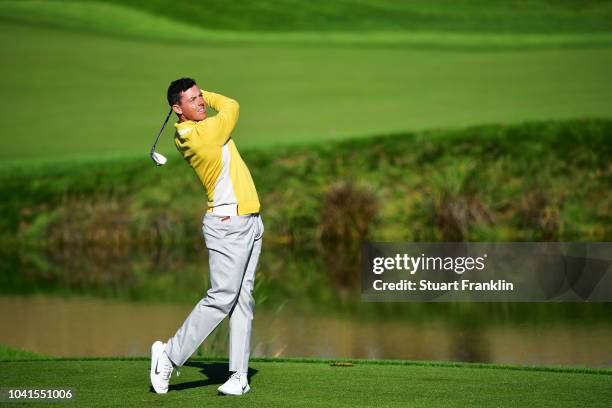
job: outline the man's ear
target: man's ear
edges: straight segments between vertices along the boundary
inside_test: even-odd
[[[175,104],[171,106],[173,107],[172,108],[175,113],[180,116],[183,113],[182,110],[180,106],[176,104]]]

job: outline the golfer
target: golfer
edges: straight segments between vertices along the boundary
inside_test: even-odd
[[[208,198],[208,208],[203,220],[203,235],[209,255],[210,287],[205,297],[200,300],[173,337],[166,343],[157,340],[152,346],[150,379],[156,393],[166,393],[173,368],[182,366],[198,347],[227,315],[230,320],[229,353],[229,370],[233,372],[227,381],[217,389],[220,393],[228,395],[240,395],[250,391],[247,376],[254,303],[253,292],[255,274],[261,249],[264,227],[259,213],[260,203],[252,178],[231,137],[239,115],[239,104],[234,100],[216,93],[201,90],[191,78],[182,78],[171,82],[167,92],[168,102],[178,117],[176,125],[175,145],[200,179],[206,190]],[[218,114],[207,118],[206,106],[211,106]]]

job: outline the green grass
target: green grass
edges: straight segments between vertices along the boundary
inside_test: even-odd
[[[10,347],[0,344],[0,361],[18,361],[24,360],[28,361],[33,360],[41,360],[50,359],[51,357],[36,353],[23,349]]]
[[[145,2],[134,0],[108,0],[103,3],[126,5],[161,16],[185,22],[204,28],[238,31],[272,31],[279,32],[302,31],[340,31],[367,32],[376,30],[445,31],[514,32],[581,32],[610,31],[612,27],[612,4],[608,1],[593,1],[567,0],[551,2],[544,0],[439,0],[435,2],[423,0],[400,1],[388,0],[345,0],[330,2],[319,0],[304,2],[293,0],[257,1],[241,0],[229,2],[209,2],[204,6],[196,0],[181,0],[169,2],[164,0],[152,0]],[[99,0],[86,3],[101,3]]]
[[[493,365],[389,361],[357,361],[353,367],[331,366],[328,361],[255,359],[250,363],[250,382],[253,390],[244,396],[235,398],[218,396],[216,389],[227,377],[227,361],[190,359],[182,369],[180,377],[172,376],[169,394],[157,395],[149,391],[149,359],[60,359],[49,361],[20,361],[0,363],[0,367],[6,373],[0,383],[4,387],[73,388],[77,394],[74,406],[187,406],[301,406],[308,407],[349,406],[482,407],[572,407],[576,406],[607,407],[612,396],[612,370],[566,369]]]
[[[203,87],[235,97],[241,104],[241,118],[234,136],[240,148],[258,146],[268,147],[370,136],[377,133],[436,128],[458,128],[476,124],[593,116],[609,117],[612,104],[612,86],[606,69],[612,64],[611,33],[593,23],[594,30],[562,31],[562,24],[554,30],[522,30],[481,35],[475,22],[472,31],[452,32],[440,30],[406,31],[341,32],[339,25],[330,33],[296,31],[292,33],[239,31],[243,23],[227,24],[233,31],[220,32],[217,27],[189,26],[176,21],[174,13],[183,13],[188,3],[180,3],[167,19],[152,15],[159,3],[148,3],[147,9],[129,8],[106,3],[24,2],[0,2],[0,41],[2,48],[0,86],[0,109],[6,113],[0,140],[1,162],[40,159],[108,158],[122,156],[144,158],[166,112],[164,92],[170,80],[187,74],[196,78]],[[539,8],[524,13],[566,13],[577,21],[606,12],[606,4],[583,8],[571,4],[550,9],[542,1]],[[308,11],[286,1],[283,13],[325,13],[325,7]],[[161,141],[161,149],[168,154],[175,151],[168,129]],[[477,3],[465,2],[464,16],[479,15]],[[347,20],[359,25],[363,15],[358,6]],[[497,4],[490,10],[501,15],[509,10]],[[354,6],[344,3],[335,13]],[[438,13],[454,13],[450,7]],[[178,39],[187,43],[176,45]]]
[[[235,97],[241,104],[241,119],[233,136],[240,147],[286,145],[369,136],[376,133],[444,127],[460,127],[482,123],[518,121],[543,118],[556,119],[585,116],[609,117],[612,104],[612,83],[608,79],[607,67],[612,64],[612,52],[608,49],[559,49],[539,51],[480,51],[404,50],[380,48],[300,47],[277,45],[254,45],[176,46],[83,35],[4,23],[0,28],[0,42],[11,45],[10,58],[3,57],[0,81],[0,108],[11,118],[4,121],[0,144],[0,157],[3,161],[46,158],[109,157],[118,155],[145,156],[166,112],[165,89],[171,79],[184,75],[194,76],[203,87]],[[171,131],[167,130],[161,142],[161,151],[172,156]]]
[[[231,43],[269,43],[325,45],[413,46],[469,48],[578,46],[583,45],[610,45],[612,41],[612,26],[608,19],[596,20],[604,15],[612,14],[612,8],[597,7],[575,10],[559,7],[548,9],[532,10],[527,14],[540,20],[516,19],[523,8],[498,4],[484,14],[473,8],[457,11],[456,5],[435,5],[433,10],[425,4],[387,5],[383,9],[389,15],[377,22],[358,8],[364,3],[349,2],[339,6],[309,5],[305,7],[289,2],[276,2],[273,20],[259,26],[265,20],[265,2],[236,2],[231,4],[191,5],[186,2],[174,2],[168,8],[166,2],[94,1],[52,1],[30,0],[15,1],[3,0],[0,4],[0,20],[118,37],[198,44]],[[471,25],[457,31],[452,24],[434,24],[430,21],[422,27],[403,19],[404,27],[394,27],[392,19],[401,16],[403,10],[416,19],[424,15],[429,21],[437,14],[460,18]],[[574,30],[551,18],[551,14],[562,15],[564,19],[578,23]],[[305,19],[310,24],[297,30],[290,23],[292,18]],[[516,28],[505,30],[499,20],[505,16],[509,23],[521,22]],[[490,32],[486,28],[486,20],[492,16],[498,20]],[[334,18],[327,24],[317,24],[316,15],[325,19]],[[340,14],[342,18],[325,17],[326,13]],[[360,29],[365,19],[369,29]],[[245,20],[255,24],[245,26]]]

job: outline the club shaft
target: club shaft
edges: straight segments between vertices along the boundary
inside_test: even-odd
[[[151,151],[154,151],[161,135],[172,113],[172,108],[170,108],[170,109],[157,136],[154,143],[152,148]]]

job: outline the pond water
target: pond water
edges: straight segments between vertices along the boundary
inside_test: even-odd
[[[585,322],[578,320],[541,319],[518,323],[496,319],[478,324],[439,314],[423,319],[408,319],[397,316],[378,318],[356,312],[338,313],[299,309],[265,307],[256,309],[252,341],[252,355],[256,357],[303,357],[435,360],[515,364],[568,365],[595,367],[612,367],[612,323],[606,319]],[[34,295],[0,295],[0,343],[49,355],[66,357],[87,356],[148,356],[150,345],[156,339],[164,340],[173,335],[193,306],[188,304],[139,302],[78,296],[62,296]],[[198,352],[202,355],[227,356],[227,322],[224,322],[203,344]]]
[[[398,359],[612,367],[612,304],[564,303],[365,303],[360,298],[357,267],[344,259],[338,265],[347,266],[340,274],[327,259],[316,251],[267,244],[262,253],[254,293],[256,302],[251,355],[259,357],[300,357]],[[0,255],[0,343],[54,356],[147,356],[152,342],[157,339],[165,340],[172,336],[208,287],[207,254],[204,248],[163,249],[140,252],[99,248],[87,248],[46,251],[26,250],[1,246]],[[225,321],[201,346],[197,353],[206,356],[228,356],[228,325]]]

